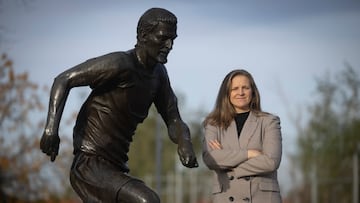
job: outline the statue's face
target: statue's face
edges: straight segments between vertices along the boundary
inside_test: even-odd
[[[144,37],[145,41],[145,45],[147,52],[148,58],[156,61],[160,63],[165,64],[167,61],[167,57],[169,53],[173,46],[174,41],[177,36],[176,31],[176,26],[165,23],[160,22],[154,29],[151,33],[145,35]]]

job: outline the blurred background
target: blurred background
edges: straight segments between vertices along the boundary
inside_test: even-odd
[[[31,202],[81,202],[70,186],[68,175],[72,159],[72,130],[77,112],[90,91],[88,87],[73,89],[68,98],[60,128],[60,155],[53,164],[38,148],[48,110],[49,90],[55,77],[60,73],[90,58],[116,51],[123,51],[133,48],[136,42],[136,28],[139,17],[150,7],[163,7],[173,12],[178,18],[178,37],[170,54],[167,67],[172,86],[178,96],[180,111],[184,120],[189,124],[200,167],[195,169],[184,168],[178,159],[175,146],[167,136],[165,126],[153,107],[148,117],[138,128],[129,153],[131,174],[142,179],[160,195],[163,202],[180,203],[211,203],[211,173],[201,160],[202,120],[213,108],[220,83],[229,71],[236,68],[245,69],[252,73],[260,91],[263,110],[278,115],[281,119],[283,142],[283,155],[278,174],[283,200],[287,203],[330,203],[359,203],[360,105],[360,2],[356,0],[306,0],[300,1],[278,0],[234,0],[218,1],[212,0],[180,1],[151,0],[123,1],[117,0],[95,1],[0,0],[0,203]]]

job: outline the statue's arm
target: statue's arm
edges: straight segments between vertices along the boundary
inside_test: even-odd
[[[157,96],[155,103],[156,108],[162,117],[168,129],[168,134],[170,138],[174,143],[178,144],[178,153],[181,161],[184,166],[191,168],[198,167],[198,165],[193,147],[191,140],[190,131],[187,125],[181,118],[178,108],[177,98],[174,93],[172,89],[166,72],[164,72],[161,88]]]
[[[51,157],[51,161],[54,161],[58,153],[60,140],[58,133],[59,126],[62,115],[67,98],[71,88],[78,85],[78,77],[80,76],[78,68],[73,68],[58,75],[54,80],[50,93],[49,106],[47,118],[43,135],[40,142],[40,147],[42,151]]]
[[[89,85],[92,86],[108,79],[113,75],[115,75],[117,70],[116,65],[112,65],[112,63],[104,57],[99,58],[91,59],[68,70],[58,75],[54,80],[50,93],[49,106],[47,118],[43,135],[40,142],[40,147],[42,151],[51,157],[51,161],[54,161],[58,153],[59,147],[60,139],[58,135],[59,126],[65,104],[71,88],[81,86],[85,86]]]

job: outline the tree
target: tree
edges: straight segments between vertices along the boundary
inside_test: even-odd
[[[201,148],[202,134],[201,118],[204,113],[200,111],[197,112],[191,111],[190,116],[186,116],[185,122],[189,125],[194,149],[200,166],[197,168],[189,169],[182,166],[177,154],[177,146],[169,139],[167,129],[163,121],[154,106],[151,106],[148,117],[139,125],[133,138],[133,142],[130,146],[129,159],[130,174],[143,180],[158,193],[161,199],[172,203],[176,197],[181,195],[183,202],[195,202],[194,198],[202,198],[209,197],[208,193],[205,186],[209,182],[205,180],[211,180],[211,172],[200,163],[202,147]],[[179,104],[183,116],[187,114],[181,106],[184,99],[181,94],[177,94],[180,95]],[[160,151],[161,157],[161,164],[157,163],[157,157],[156,153]],[[156,142],[159,135],[161,143]],[[160,149],[155,148],[160,144]],[[181,183],[177,180],[181,178]]]
[[[297,143],[298,147],[298,154],[293,156],[293,162],[301,171],[303,182],[298,192],[292,192],[293,198],[297,197],[302,202],[310,202],[311,199],[321,202],[352,202],[353,163],[352,158],[357,151],[360,144],[360,99],[359,95],[360,87],[360,78],[357,72],[350,65],[346,64],[345,69],[338,73],[333,78],[328,74],[317,80],[316,99],[314,103],[309,106],[309,120],[305,127],[299,130]]]
[[[129,158],[130,173],[135,176],[140,177],[144,177],[149,174],[155,174],[155,169],[156,165],[155,164],[156,138],[156,134],[159,133],[161,137],[165,137],[161,142],[166,142],[166,132],[164,128],[164,124],[162,122],[158,122],[157,118],[158,114],[154,106],[151,106],[148,117],[145,119],[143,123],[139,125],[133,137],[133,143],[130,145]]]
[[[71,144],[66,138],[62,140],[62,158],[57,160],[56,164],[50,163],[49,159],[39,150],[39,141],[44,125],[44,107],[41,100],[42,90],[34,83],[29,81],[27,73],[16,74],[14,70],[12,61],[4,53],[1,58],[0,71],[0,170],[0,199],[16,202],[21,200],[28,202],[56,197],[69,191],[69,182],[67,176],[67,172],[70,164],[71,152],[70,148]]]
[[[167,129],[163,121],[153,105],[152,104],[148,116],[143,123],[139,125],[133,137],[133,143],[130,145],[129,158],[130,173],[135,176],[144,177],[150,174],[155,174],[156,166],[156,135],[158,132],[161,138],[162,154],[162,162],[161,169],[164,173],[174,171],[175,167],[179,162],[177,154],[177,145],[175,144],[169,139]],[[185,121],[190,129],[194,150],[197,155],[197,158],[201,157],[201,142],[202,130],[200,117],[202,117],[204,113],[200,111],[198,112],[192,112],[192,120],[188,121],[188,120]],[[180,101],[185,99],[180,93]]]

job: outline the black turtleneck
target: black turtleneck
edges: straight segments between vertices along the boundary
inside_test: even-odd
[[[249,115],[249,112],[245,112],[243,113],[237,113],[235,116],[235,121],[236,123],[238,136],[240,136],[240,133],[243,127],[245,122],[247,119]]]

